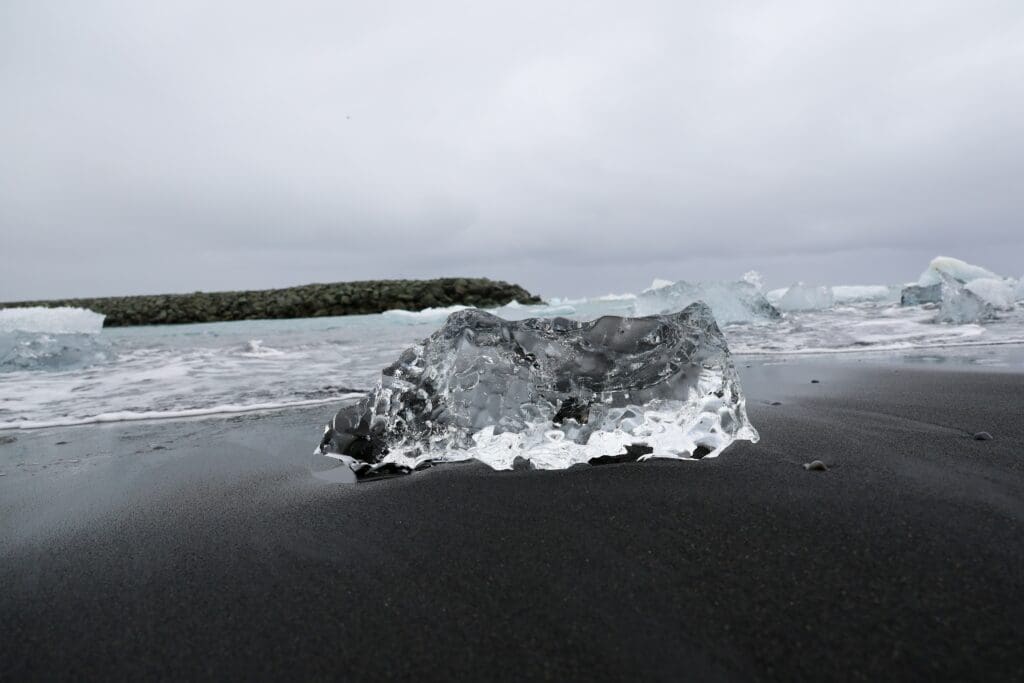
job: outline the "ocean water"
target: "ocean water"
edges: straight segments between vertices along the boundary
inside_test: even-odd
[[[414,312],[394,311],[376,315],[103,329],[81,312],[26,323],[24,312],[17,323],[0,316],[0,430],[129,420],[178,418],[325,403],[325,417],[342,400],[365,392],[375,384],[382,368],[392,363],[402,351],[435,331],[453,308]],[[925,362],[954,358],[963,363],[995,367],[1017,364],[1024,344],[1024,306],[1001,312],[994,321],[959,325],[936,322],[935,307],[901,307],[882,296],[861,302],[837,295],[837,303],[824,310],[784,312],[780,320],[759,320],[721,325],[734,357],[778,362],[810,354],[869,354],[877,358],[900,358]],[[606,315],[631,315],[637,302],[634,294],[552,301],[539,306],[510,305],[491,311],[508,319],[561,316],[586,320]],[[313,436],[320,425],[310,425]]]

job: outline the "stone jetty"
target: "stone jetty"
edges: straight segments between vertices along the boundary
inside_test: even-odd
[[[478,307],[495,307],[514,301],[521,303],[540,303],[541,299],[517,285],[481,278],[444,278],[428,280],[378,280],[305,285],[279,289],[221,292],[197,292],[186,294],[146,295],[0,303],[0,308],[37,306],[86,308],[106,315],[105,326],[118,326],[192,323],[243,320],[318,317],[377,313],[393,309],[420,310],[426,308],[459,305]]]

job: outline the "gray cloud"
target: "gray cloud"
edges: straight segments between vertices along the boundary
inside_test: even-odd
[[[0,299],[271,286],[342,279],[463,274],[508,278],[552,296],[641,289],[652,277],[731,278],[758,267],[772,285],[799,279],[823,282],[896,282],[914,278],[932,256],[947,252],[1011,275],[1024,273],[1024,78],[1024,10],[1018,2],[563,3],[260,3],[10,2],[0,9]]]

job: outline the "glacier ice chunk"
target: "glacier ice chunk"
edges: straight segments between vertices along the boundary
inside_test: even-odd
[[[994,307],[954,278],[942,273],[942,297],[937,321],[959,324],[977,323],[995,318],[995,312]]]
[[[980,278],[969,281],[964,287],[997,310],[1006,311],[1013,310],[1015,306],[1014,288],[1012,281],[996,278]]]
[[[937,284],[924,286],[920,285],[908,285],[902,289],[900,299],[901,306],[919,306],[917,305],[940,303],[942,299],[943,286],[941,282]]]
[[[635,318],[605,316],[588,323],[561,318],[508,321],[476,308],[453,313],[440,330],[410,349],[384,371],[376,388],[359,402],[342,408],[327,426],[318,451],[341,459],[362,475],[385,467],[410,469],[428,463],[476,458],[497,469],[509,469],[519,457],[539,468],[564,468],[608,455],[635,459],[643,454],[681,458],[716,456],[736,439],[757,441],[758,435],[748,419],[738,377],[725,340],[708,306],[698,302],[675,314]]]
[[[732,282],[694,282],[680,281],[653,289],[647,289],[639,296],[633,306],[633,313],[640,316],[666,314],[679,311],[700,300],[708,305],[717,321],[721,323],[745,322],[762,319],[774,320],[780,318],[780,313],[765,297],[758,286],[747,280]]]
[[[919,278],[917,284],[921,286],[939,285],[943,283],[943,274],[962,284],[978,279],[1002,279],[998,275],[982,267],[970,264],[955,258],[940,256],[932,260],[929,265]]]
[[[784,311],[798,311],[819,310],[829,308],[834,304],[834,296],[831,288],[826,286],[812,286],[799,282],[790,287],[778,302],[778,307]]]

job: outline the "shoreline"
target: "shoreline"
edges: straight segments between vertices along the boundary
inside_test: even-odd
[[[78,298],[0,303],[0,308],[63,307],[85,308],[105,315],[104,327],[221,322],[245,320],[307,318],[379,313],[394,309],[416,310],[457,305],[484,307],[502,306],[514,301],[524,304],[541,303],[541,299],[517,285],[485,278],[440,278],[427,280],[376,280],[303,285],[277,289],[124,296],[118,297]]]
[[[1024,577],[1024,475],[1021,373],[952,370],[903,364],[794,362],[738,368],[759,444],[735,443],[718,458],[685,463],[662,460],[555,471],[494,471],[475,463],[438,466],[412,475],[350,486],[331,484],[315,476],[333,465],[311,454],[328,410],[317,406],[212,419],[113,424],[25,431],[0,448],[0,584],[0,610],[9,625],[0,647],[0,677],[16,679],[281,677],[571,679],[845,680],[853,678],[1019,679],[1024,673]],[[829,470],[808,472],[801,465],[819,458]],[[970,433],[989,430],[994,440],[974,441]]]

